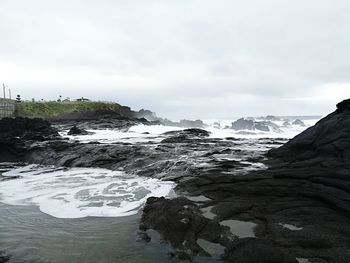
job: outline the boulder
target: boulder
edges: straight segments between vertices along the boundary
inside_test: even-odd
[[[172,131],[164,133],[162,134],[168,136],[170,136],[160,142],[164,143],[190,143],[196,141],[197,139],[201,139],[209,136],[211,134],[208,131],[196,128],[190,128],[192,129],[188,129],[176,131]]]
[[[85,130],[80,128],[75,125],[68,131],[68,133],[66,134],[71,135],[86,135],[89,133]]]

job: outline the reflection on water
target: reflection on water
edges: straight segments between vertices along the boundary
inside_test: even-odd
[[[31,206],[11,206],[0,203],[0,249],[5,251],[12,256],[9,263],[35,263],[41,262],[62,263],[87,263],[138,262],[171,262],[167,256],[165,248],[156,241],[152,242],[147,245],[136,241],[137,237],[139,215],[117,218],[105,218],[91,217],[76,219],[63,219],[55,218],[41,212],[37,207]]]

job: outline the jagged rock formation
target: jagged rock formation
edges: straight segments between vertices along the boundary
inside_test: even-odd
[[[168,135],[171,136],[167,138],[163,140],[162,139],[162,143],[189,143],[193,142],[197,139],[201,139],[209,136],[210,134],[209,132],[201,129],[195,128],[190,128],[192,129],[187,129],[180,131],[172,131],[164,133],[164,135]]]
[[[78,127],[75,124],[68,132],[67,134],[70,135],[86,135],[89,133],[84,129],[82,129]]]
[[[309,128],[281,147],[270,151],[270,156],[277,157],[287,161],[311,161],[322,164],[324,166],[335,165],[347,165],[350,160],[350,140],[350,100],[345,100],[337,105],[337,110],[333,113],[322,119],[312,127]]]
[[[206,126],[202,120],[187,120],[185,119],[178,122],[175,122],[165,118],[161,118],[157,116],[154,112],[147,110],[142,109],[134,115],[138,118],[144,118],[148,120],[149,121],[156,121],[163,125],[170,126],[188,128],[203,128]]]
[[[248,119],[241,118],[236,121],[232,123],[231,129],[238,130],[257,130],[261,131],[268,132],[271,130],[276,132],[280,132],[279,126],[275,124],[270,121],[256,121],[249,119]]]
[[[263,263],[278,262],[297,262],[297,258],[312,262],[347,263],[350,257],[350,162],[349,158],[350,144],[350,99],[337,104],[337,110],[283,146],[269,152],[271,167],[265,171],[254,172],[248,175],[236,176],[226,175],[218,171],[209,171],[203,172],[179,182],[179,189],[209,198],[208,205],[212,206],[211,212],[215,214],[214,221],[219,222],[226,220],[238,220],[256,223],[255,233],[256,237],[251,237],[234,240],[227,245],[223,257],[227,262],[259,262]],[[167,234],[160,231],[165,239],[170,238]]]
[[[17,161],[22,160],[27,153],[27,148],[35,141],[45,141],[55,139],[59,137],[57,130],[53,128],[49,122],[41,119],[15,118],[16,119],[9,118],[5,118],[0,120],[0,161]]]

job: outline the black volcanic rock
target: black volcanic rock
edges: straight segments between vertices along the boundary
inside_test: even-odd
[[[80,128],[75,125],[68,131],[68,133],[66,134],[71,135],[86,135],[89,133],[85,130]]]
[[[55,139],[60,137],[56,129],[53,128],[49,122],[41,119],[19,118],[4,118],[0,120],[0,161],[16,161],[21,159],[27,152],[28,142],[32,142],[50,140]]]
[[[350,145],[350,100],[338,104],[337,110],[316,124],[281,147],[270,151],[269,156],[268,169],[237,176],[228,175],[224,170],[208,169],[188,175],[186,179],[178,181],[177,189],[209,198],[208,204],[212,206],[211,210],[215,215],[214,222],[220,222],[224,220],[236,220],[256,223],[255,238],[241,238],[225,245],[224,262],[260,262],[265,263],[276,262],[297,262],[297,258],[302,259],[309,259],[310,262],[347,263],[350,257]],[[175,205],[163,200],[154,199],[155,206],[146,206],[142,222],[146,222],[146,229],[151,228],[156,230],[177,249],[178,245],[174,240],[182,240],[185,230],[178,231],[177,213],[181,211]],[[188,254],[195,254],[195,248],[187,246]],[[196,208],[188,204],[187,208],[195,214]],[[171,214],[172,207],[176,213]],[[234,169],[234,165],[230,165],[230,169]],[[162,221],[158,224],[157,218]],[[188,234],[192,231],[190,226]]]
[[[267,132],[269,132],[271,127],[271,130],[276,132],[280,132],[280,130],[278,126],[270,121],[255,121],[251,119],[247,119],[241,118],[232,123],[231,129],[238,130],[257,130]]]
[[[230,235],[228,227],[223,226],[216,222],[205,218],[201,213],[198,206],[191,201],[183,197],[173,199],[169,199],[152,197],[148,199],[143,211],[143,214],[141,219],[140,230],[145,231],[152,229],[158,231],[161,235],[163,239],[167,241],[176,249],[173,253],[178,259],[192,260],[194,256],[198,255],[207,256],[211,256],[197,244],[197,239],[203,239],[214,243],[218,243],[224,246],[228,245],[232,239]]]
[[[211,134],[208,131],[196,128],[190,128],[192,129],[188,129],[177,131],[173,131],[167,132],[162,135],[164,135],[170,136],[162,141],[162,143],[189,143],[194,141],[199,138],[200,139],[206,137],[207,137]]]
[[[48,138],[59,136],[57,130],[53,128],[49,122],[45,120],[36,118],[30,119],[32,118],[26,118],[19,117],[15,118],[4,118],[0,120],[0,134],[1,138],[23,138],[28,140],[32,139],[37,140],[40,138],[41,140],[45,140]]]
[[[350,99],[346,99],[348,100],[344,100],[336,105],[337,109],[337,113],[341,113],[345,111],[349,111],[350,109]]]
[[[224,260],[229,262],[240,263],[285,263],[297,263],[297,260],[274,244],[273,242],[254,238],[250,238],[236,241],[227,249],[225,255],[223,256]]]
[[[273,157],[277,157],[287,161],[308,160],[312,159],[320,163],[336,161],[346,164],[350,161],[350,106],[349,108],[350,100],[346,100],[337,105],[337,110],[315,124],[315,126],[309,128],[281,147],[270,151],[269,155]]]

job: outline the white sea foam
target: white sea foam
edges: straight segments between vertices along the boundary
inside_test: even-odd
[[[59,133],[64,137],[68,138],[72,140],[77,140],[83,143],[87,143],[95,141],[102,143],[114,143],[118,142],[135,143],[159,142],[163,139],[160,135],[163,133],[170,131],[183,129],[184,128],[177,127],[158,125],[147,125],[140,124],[131,127],[126,131],[108,129],[102,130],[87,130],[92,134],[86,135],[67,135],[67,131]]]
[[[124,131],[115,129],[95,130],[87,130],[93,134],[87,135],[81,135],[73,136],[67,135],[67,131],[61,132],[61,135],[72,140],[77,140],[83,143],[87,143],[95,141],[102,143],[114,143],[118,142],[125,143],[142,143],[153,142],[158,143],[166,137],[162,134],[169,131],[180,130],[186,129],[180,127],[157,125],[145,125],[141,124],[130,127],[127,131]],[[238,131],[228,128],[234,120],[225,120],[215,121],[211,120],[207,123],[211,123],[205,129],[211,133],[210,138],[225,138],[230,137],[246,139],[271,138],[285,138],[289,139],[292,138],[316,123],[317,119],[311,119],[309,120],[302,120],[307,126],[291,125],[288,127],[283,127],[283,121],[276,121],[272,122],[279,126],[280,132],[271,131],[267,132],[256,130],[244,130]],[[220,123],[220,127],[218,127],[216,123]]]
[[[295,125],[291,125],[288,127],[283,127],[283,121],[274,121],[275,124],[278,125],[281,132],[277,132],[271,131],[267,132],[256,130],[239,130],[239,131],[228,128],[234,120],[230,121],[229,120],[217,121],[220,125],[219,129],[216,124],[211,121],[211,125],[205,129],[211,132],[210,138],[225,138],[230,137],[246,139],[271,138],[283,138],[290,139],[294,137],[302,132],[309,127],[315,124],[319,120],[315,119],[311,119],[309,120],[304,120],[305,126]]]
[[[90,216],[101,217],[120,217],[136,214],[150,196],[166,196],[170,194],[174,186],[174,182],[162,181],[155,179],[128,175],[119,171],[111,171],[106,169],[84,168],[74,168],[68,169],[64,168],[44,167],[31,165],[22,168],[11,170],[3,175],[9,177],[21,175],[19,179],[8,180],[0,182],[1,202],[12,205],[38,205],[41,211],[52,216],[60,218],[78,218]]]

